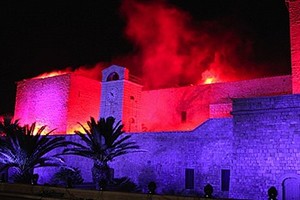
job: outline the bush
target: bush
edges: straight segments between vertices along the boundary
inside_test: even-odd
[[[81,171],[77,168],[69,168],[61,167],[59,171],[55,173],[51,181],[51,184],[56,185],[60,185],[68,187],[73,187],[74,185],[83,183],[83,179],[81,173]]]
[[[123,178],[119,178],[113,179],[113,182],[108,185],[110,186],[108,186],[111,190],[125,192],[141,192],[140,188],[132,181],[127,177],[121,177]]]

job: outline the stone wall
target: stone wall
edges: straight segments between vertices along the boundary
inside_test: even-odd
[[[127,176],[140,186],[142,187],[144,192],[147,192],[147,186],[150,181],[155,181],[158,187],[156,192],[166,194],[179,194],[183,195],[202,194],[204,186],[209,183],[214,187],[214,195],[221,197],[228,197],[229,193],[225,191],[221,191],[221,169],[231,169],[232,145],[232,118],[224,118],[222,119],[213,119],[209,120],[201,126],[191,132],[167,132],[145,133],[137,133],[131,134],[131,141],[135,141],[145,152],[141,152],[124,155],[117,158],[109,164],[114,170],[114,174],[116,178]],[[70,166],[80,168],[85,182],[92,182],[91,168],[93,164],[91,160],[77,156],[64,156],[66,163]],[[39,175],[39,184],[49,183],[51,178],[59,168],[48,168],[35,170]],[[194,169],[194,189],[185,189],[185,169]],[[75,135],[66,135],[66,140],[80,142],[80,138]],[[62,150],[56,150],[57,153]]]
[[[300,93],[300,13],[300,0],[286,0],[288,7],[289,11],[290,27],[290,31],[291,51],[291,60],[293,79],[293,93],[298,94]]]
[[[14,117],[21,120],[19,121],[23,124],[30,124],[36,121],[38,126],[47,125],[49,130],[56,129],[54,133],[59,134],[73,133],[75,129],[79,128],[78,122],[85,123],[92,116],[98,119],[100,110],[100,102],[101,84],[97,81],[70,73],[53,77],[34,79],[30,79],[18,82]]]
[[[142,86],[138,84],[134,83],[130,81],[124,80],[123,99],[123,106],[122,104],[123,111],[122,109],[123,114],[122,118],[122,122],[124,125],[124,130],[127,132],[139,132],[141,131],[141,127],[137,125],[139,125],[141,106],[141,96]]]
[[[63,75],[41,79],[30,79],[21,81],[17,83],[17,89],[15,109],[14,118],[19,119],[21,124],[30,124],[36,121],[38,127],[45,125],[47,125],[49,130],[56,129],[55,133],[57,134],[66,133],[67,121],[67,112],[68,100],[70,88],[70,74]]]
[[[90,120],[90,117],[94,117],[95,119],[99,119],[100,109],[101,84],[102,82],[73,74],[71,76],[70,88],[68,100],[67,115],[67,134],[74,133],[74,130],[81,130],[78,121],[83,124],[87,122],[86,121]]]
[[[154,180],[157,184],[159,193],[173,193],[188,194],[203,193],[204,186],[209,183],[214,187],[214,195],[226,197],[229,193],[221,191],[221,169],[231,169],[232,139],[232,118],[224,118],[222,119],[213,119],[209,120],[201,126],[196,129],[192,132],[171,132],[139,133],[133,134],[131,139],[137,142],[145,152],[133,153],[118,158],[110,164],[114,169],[116,177],[128,176],[146,191],[149,182]],[[194,189],[185,189],[185,169],[194,169]]]
[[[269,77],[250,80],[222,83],[218,83],[207,85],[188,86],[184,87],[163,89],[157,90],[143,91],[141,98],[141,118],[140,120],[143,131],[165,131],[192,130],[211,117],[226,117],[230,116],[231,108],[230,104],[232,103],[231,98],[244,98],[279,95],[292,93],[292,80],[291,76],[278,76],[276,77]],[[186,112],[186,121],[182,124],[182,112]]]
[[[141,102],[141,117],[140,121],[143,131],[165,131],[192,130],[203,122],[208,119],[209,111],[208,106],[209,102],[210,90],[210,85],[201,85],[199,86],[189,86],[185,87],[164,89],[147,91],[142,91]],[[182,123],[182,112],[186,112],[186,120]]]
[[[231,182],[231,189],[230,196],[237,198],[246,198],[259,200],[266,199],[267,190],[272,186],[275,186],[281,194],[282,188],[282,181],[293,173],[295,176],[300,174],[300,150],[299,146],[300,138],[300,95],[283,95],[283,96],[243,99],[233,99],[233,106],[234,138],[233,147],[233,170]]]
[[[117,158],[109,164],[114,170],[115,178],[127,176],[143,188],[146,193],[147,185],[150,181],[155,181],[158,187],[157,192],[167,194],[196,194],[203,193],[204,186],[209,183],[213,186],[215,197],[229,197],[233,198],[262,200],[267,198],[267,191],[272,185],[278,189],[280,200],[283,194],[282,186],[285,180],[290,177],[300,177],[300,145],[300,95],[284,95],[280,96],[240,99],[233,99],[233,118],[210,119],[192,131],[178,132],[154,132],[132,133],[131,141],[136,141],[145,152],[132,153]],[[80,168],[86,182],[92,182],[91,173],[92,161],[76,156],[65,156],[66,162],[71,166]],[[230,184],[229,191],[221,191],[221,169],[230,170]],[[194,189],[185,189],[185,169],[194,169]],[[44,170],[40,176],[43,182],[49,177],[50,170]],[[70,135],[65,138],[74,141],[80,141],[76,135]]]
[[[84,157],[79,156],[67,155],[66,155],[61,157],[64,159],[66,165],[70,167],[76,167],[80,169],[84,182],[92,183],[92,174],[91,169],[92,171],[93,162],[92,160]],[[39,174],[38,184],[51,184],[51,180],[53,176],[59,169],[58,167],[47,167],[43,168],[38,168],[34,170],[34,174],[35,173]],[[82,141],[80,137],[76,135],[66,135],[64,136],[67,141],[69,141],[76,142],[85,145]],[[59,148],[50,152],[49,155],[56,153],[61,153],[63,150],[63,148]],[[53,136],[51,137],[55,137],[57,136]]]

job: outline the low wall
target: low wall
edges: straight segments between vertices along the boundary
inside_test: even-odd
[[[94,200],[98,199],[107,200],[133,200],[131,199],[138,200],[176,200],[202,200],[205,198],[198,197],[184,197],[174,196],[158,195],[142,194],[134,193],[112,192],[107,191],[85,190],[69,188],[63,188],[43,186],[33,185],[16,184],[12,184],[0,183],[0,200],[23,200],[27,199],[34,200],[34,199],[60,200],[70,199],[74,200],[78,199],[83,200]],[[210,200],[208,197],[204,200]]]

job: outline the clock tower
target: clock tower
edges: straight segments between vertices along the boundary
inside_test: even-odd
[[[121,120],[124,125],[124,130],[128,132],[134,132],[140,130],[139,119],[140,105],[142,86],[136,80],[138,79],[132,79],[129,74],[129,70],[124,67],[113,65],[102,71],[102,85],[101,100],[100,117],[107,117],[111,116],[115,117],[117,121]]]

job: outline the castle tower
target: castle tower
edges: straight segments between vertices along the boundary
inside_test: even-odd
[[[17,84],[17,90],[15,108],[14,118],[20,120],[21,125],[35,123],[38,128],[45,125],[47,125],[46,132],[55,129],[55,131],[51,134],[73,134],[75,130],[80,130],[81,126],[77,123],[79,122],[83,124],[91,117],[99,118],[99,109],[101,84],[95,80],[69,73],[52,77],[42,78],[36,78],[20,81]]]
[[[107,117],[111,116],[115,117],[118,122],[120,119],[125,126],[124,129],[128,132],[140,131],[138,126],[140,103],[142,87],[141,85],[135,82],[130,79],[129,70],[125,68],[116,65],[112,65],[102,71],[102,87],[100,113],[100,117]]]
[[[295,94],[299,94],[300,92],[300,0],[286,0],[289,12],[290,30],[290,35],[291,53],[291,57],[292,77],[293,93]]]

